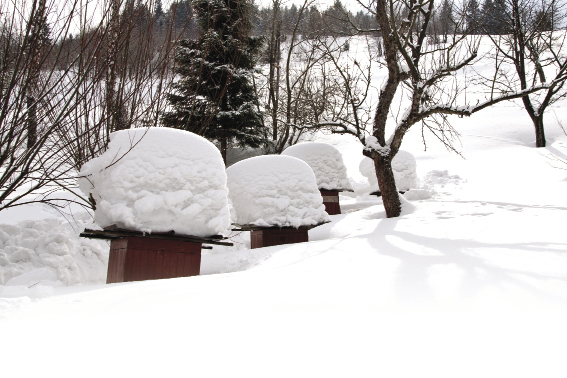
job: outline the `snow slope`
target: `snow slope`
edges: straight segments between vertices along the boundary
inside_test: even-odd
[[[341,197],[342,215],[331,216],[332,222],[310,230],[310,243],[250,250],[247,233],[231,235],[236,247],[216,247],[203,255],[202,276],[146,282],[53,287],[49,293],[22,292],[14,297],[0,285],[0,353],[2,376],[98,377],[102,376],[309,377],[566,377],[567,342],[567,236],[564,231],[567,217],[567,138],[559,124],[567,125],[567,101],[560,101],[546,120],[548,148],[533,149],[534,135],[530,121],[519,103],[501,104],[467,119],[449,119],[461,134],[459,149],[464,157],[449,152],[431,137],[424,149],[420,129],[410,129],[401,147],[416,156],[420,190],[428,194],[405,205],[404,216],[386,220],[379,197],[362,195],[368,184],[358,171],[362,146],[352,138],[318,134],[316,140],[334,145],[343,154],[350,180],[356,183],[356,194]]]

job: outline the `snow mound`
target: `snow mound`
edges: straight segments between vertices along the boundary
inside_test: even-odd
[[[341,153],[333,146],[327,143],[307,142],[288,147],[281,155],[285,155],[295,157],[307,163],[311,168],[316,176],[318,188],[329,190],[352,190],[352,186],[347,176],[347,171]]]
[[[75,228],[67,222],[57,219],[47,219],[45,220],[27,221],[14,225],[0,225],[0,284],[8,286],[30,286],[39,282],[53,286],[105,282],[108,259],[108,244],[104,241],[79,238],[79,231],[84,228],[86,222],[77,221]]]
[[[95,215],[95,222],[103,227],[115,224],[122,228],[150,232],[166,232],[172,230],[181,234],[200,236],[208,236],[221,233],[230,227],[230,218],[227,200],[226,173],[220,152],[212,143],[201,137],[189,132],[167,128],[149,128],[124,130],[113,133],[107,150],[104,154],[86,163],[81,170],[80,188],[86,194],[91,193],[97,204]]]
[[[424,186],[427,187],[437,187],[435,186],[444,187],[447,185],[458,185],[462,183],[463,179],[458,175],[450,175],[447,170],[432,170],[425,175],[424,182]]]
[[[399,150],[392,161],[392,167],[397,189],[400,191],[407,191],[418,186],[418,181],[416,169],[416,159],[412,154],[406,151]],[[367,178],[370,185],[370,191],[373,192],[379,191],[374,165],[373,161],[369,158],[364,158],[361,162],[359,168],[361,174]]]
[[[290,227],[310,226],[331,220],[325,210],[314,173],[306,163],[294,157],[286,156],[269,155],[250,158],[237,163],[227,169],[229,195],[235,210],[237,224],[246,225]]]
[[[408,200],[412,201],[417,200],[422,200],[431,198],[432,196],[430,191],[425,189],[410,189],[409,191],[405,192],[403,196]]]

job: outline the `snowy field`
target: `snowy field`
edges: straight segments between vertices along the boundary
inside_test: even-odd
[[[314,140],[333,144],[342,154],[356,193],[341,196],[342,215],[331,216],[332,222],[311,230],[309,243],[250,250],[247,233],[231,235],[236,246],[204,251],[201,276],[166,280],[104,285],[109,246],[104,242],[80,239],[76,236],[89,219],[82,215],[69,225],[60,215],[40,205],[0,212],[0,327],[0,376],[7,377],[199,376],[205,377],[567,377],[567,231],[567,137],[560,125],[567,127],[567,100],[557,103],[546,117],[547,148],[535,149],[533,126],[519,103],[504,103],[466,119],[450,119],[461,135],[461,158],[430,138],[424,151],[419,125],[413,126],[401,147],[415,155],[420,188],[407,192],[402,218],[386,219],[380,199],[366,194],[368,187],[358,169],[362,157],[360,143],[348,137],[319,135]]]

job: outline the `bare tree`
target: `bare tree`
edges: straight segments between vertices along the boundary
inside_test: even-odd
[[[365,44],[367,56],[364,64],[356,59],[349,56],[349,52],[342,47],[353,38],[321,37],[319,47],[324,52],[325,56],[319,78],[320,88],[311,84],[309,88],[319,89],[318,96],[314,93],[311,97],[319,99],[318,106],[313,105],[309,106],[309,124],[305,127],[311,131],[318,130],[327,130],[332,133],[349,134],[359,138],[362,143],[366,144],[366,138],[370,135],[372,120],[372,102],[369,95],[372,88],[371,75],[373,62],[377,59],[380,53],[379,45],[380,41],[369,35],[365,35]]]
[[[106,112],[105,69],[108,35],[111,29],[106,22],[110,8],[98,8],[103,19],[93,18],[97,13],[87,8],[81,0],[56,1],[52,0],[38,0],[33,3],[16,0],[8,5],[0,7],[0,210],[32,202],[44,202],[50,204],[61,204],[53,193],[61,190],[75,193],[74,201],[89,207],[95,205],[76,192],[76,178],[83,163],[104,151],[108,142],[108,133]],[[128,110],[127,125],[134,127],[155,125],[165,104],[162,94],[171,81],[173,75],[169,71],[172,43],[164,43],[156,47],[151,37],[151,28],[137,31],[133,25],[128,52],[121,50],[117,64],[121,65],[121,74],[117,75],[116,88],[120,91],[121,105]],[[51,29],[51,37],[38,45],[36,33]]]
[[[433,18],[434,0],[377,0],[372,3],[375,8],[365,7],[374,13],[383,36],[384,52],[384,64],[388,73],[385,81],[380,89],[371,136],[363,139],[362,131],[352,127],[344,130],[345,124],[334,128],[335,132],[355,134],[362,140],[366,140],[364,154],[373,159],[387,217],[396,217],[400,215],[401,205],[392,170],[392,160],[399,150],[404,136],[413,125],[420,122],[428,128],[450,148],[452,149],[450,137],[454,131],[446,119],[448,115],[468,116],[501,101],[519,98],[542,88],[549,88],[548,84],[537,85],[518,92],[496,92],[472,105],[466,104],[458,105],[457,101],[467,86],[459,83],[455,74],[460,70],[469,65],[477,58],[478,40],[464,35],[453,34],[446,45],[429,45],[425,43],[429,24]],[[405,91],[405,110],[397,115],[393,113],[392,107],[396,94]],[[387,122],[390,117],[394,118],[396,123],[391,134],[387,137]],[[456,22],[455,30],[462,29],[462,20]]]
[[[272,140],[276,143],[278,135],[278,117],[281,69],[280,65],[282,56],[281,52],[282,32],[282,24],[280,10],[281,0],[273,0],[271,9],[272,13],[270,29],[270,36],[267,47],[268,51],[268,57],[269,71],[267,84],[268,96],[267,109],[271,116],[272,128]]]
[[[118,68],[119,35],[121,34],[120,25],[120,16],[121,0],[110,0],[110,10],[107,14],[109,31],[106,37],[108,41],[107,43],[106,62],[107,69],[105,81],[106,101],[106,110],[107,128],[108,132],[119,130],[126,128],[121,108],[116,89],[116,83],[118,72]]]
[[[545,147],[546,143],[543,117],[547,108],[561,98],[567,95],[564,85],[567,80],[567,58],[564,53],[566,45],[566,33],[562,30],[557,29],[563,25],[565,8],[564,3],[554,0],[508,0],[506,10],[503,16],[499,21],[510,34],[498,36],[488,35],[497,51],[493,56],[496,65],[499,69],[498,75],[503,78],[498,84],[500,90],[514,91],[525,90],[533,85],[549,83],[548,88],[532,95],[526,95],[522,97],[523,105],[533,123],[535,131],[536,147]]]
[[[274,49],[269,58],[269,72],[267,73],[265,89],[261,90],[262,96],[267,99],[263,102],[269,114],[268,121],[272,126],[273,152],[280,153],[288,146],[297,143],[303,134],[312,128],[315,119],[322,113],[320,100],[317,104],[315,98],[326,92],[325,88],[328,82],[327,76],[323,74],[326,55],[321,46],[321,39],[315,35],[300,35],[300,27],[305,18],[304,13],[312,6],[313,0],[305,0],[300,6],[295,8],[297,13],[292,25],[288,25],[292,31],[284,38],[281,34],[278,19],[273,12],[272,24],[273,42],[269,42],[268,49]],[[274,8],[279,5],[279,1],[275,1]]]

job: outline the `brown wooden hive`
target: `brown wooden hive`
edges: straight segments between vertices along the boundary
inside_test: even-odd
[[[330,215],[334,215],[341,214],[341,211],[339,201],[339,192],[336,190],[322,190],[321,188],[320,192],[323,199],[323,203],[325,206],[325,211]]]
[[[201,251],[202,243],[183,241],[133,237],[118,238],[111,241],[107,279],[107,283],[112,283],[182,277],[195,276],[200,274]]]
[[[299,243],[308,241],[308,227],[292,228],[287,227],[285,228],[260,228],[255,230],[251,230],[251,249],[287,244]]]

